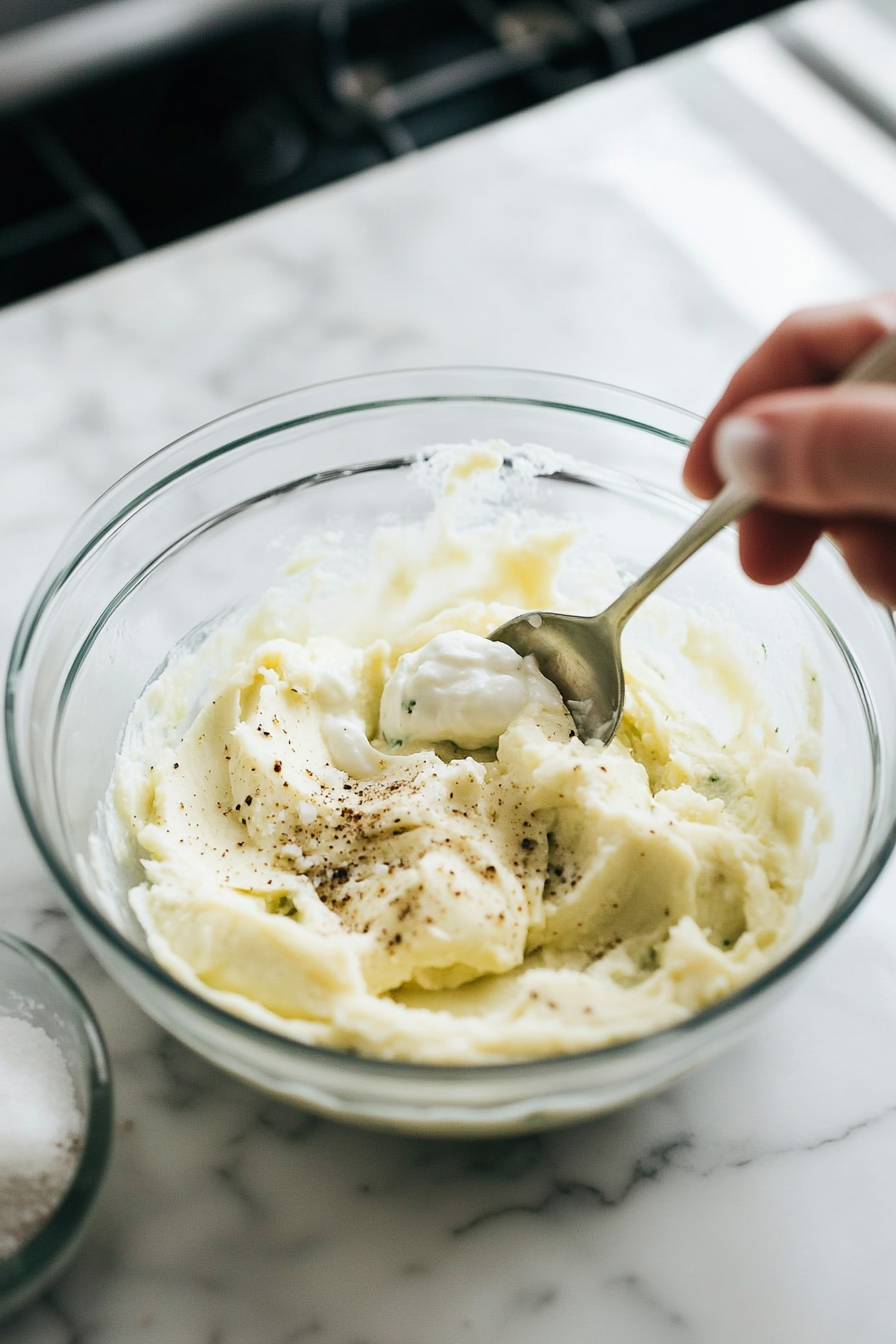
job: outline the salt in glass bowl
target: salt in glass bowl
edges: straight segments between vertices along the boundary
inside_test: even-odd
[[[105,1173],[112,1139],[112,1095],[109,1060],[102,1034],[89,1005],[66,973],[43,953],[11,935],[0,932],[0,1017],[17,1017],[43,1030],[60,1049],[73,1082],[75,1101],[84,1120],[81,1150],[71,1184],[47,1221],[16,1253],[0,1261],[0,1321],[18,1312],[46,1290],[64,1270],[83,1240]]]
[[[171,977],[153,958],[126,898],[140,866],[125,862],[104,895],[90,866],[89,841],[130,709],[173,649],[191,645],[281,581],[284,563],[303,538],[331,527],[360,542],[383,520],[418,520],[432,507],[412,464],[427,445],[501,439],[513,445],[537,443],[568,455],[579,465],[537,478],[531,505],[550,517],[576,518],[628,576],[642,571],[702,508],[679,483],[683,454],[700,421],[685,411],[621,389],[560,375],[474,368],[412,371],[365,377],[307,388],[240,410],[183,438],[134,469],[93,506],[70,533],[27,607],[12,653],[7,690],[8,745],[16,791],[33,836],[64,891],[73,918],[102,964],[151,1016],[196,1051],[267,1092],[344,1121],[430,1134],[492,1135],[570,1123],[613,1109],[662,1086],[741,1038],[853,910],[880,872],[893,846],[896,807],[896,639],[890,614],[863,596],[832,545],[818,545],[798,584],[760,590],[741,575],[731,528],[716,538],[666,583],[664,595],[735,620],[767,648],[770,677],[792,703],[802,695],[801,651],[807,649],[824,689],[822,785],[831,805],[834,826],[801,902],[799,932],[786,953],[746,987],[672,1028],[591,1052],[513,1063],[465,1067],[390,1062],[305,1045],[227,1013]]]

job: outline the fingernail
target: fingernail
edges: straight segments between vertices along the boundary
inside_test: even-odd
[[[777,437],[773,430],[763,422],[747,417],[734,416],[723,420],[717,428],[713,443],[713,454],[717,470],[724,481],[733,481],[759,494],[774,482],[777,465]]]

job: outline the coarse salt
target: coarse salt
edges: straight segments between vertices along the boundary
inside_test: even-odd
[[[83,1143],[84,1120],[77,1106],[72,1079],[60,1048],[43,1029],[17,1017],[0,1017],[0,1262],[15,1253],[39,1230],[60,1203],[73,1178]]]

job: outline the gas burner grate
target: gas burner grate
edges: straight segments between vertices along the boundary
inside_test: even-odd
[[[47,99],[0,122],[0,304],[7,304],[128,257],[495,120],[776,9],[780,0],[320,0],[312,7],[274,13]]]

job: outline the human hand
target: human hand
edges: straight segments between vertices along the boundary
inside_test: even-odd
[[[896,384],[829,384],[875,341],[896,329],[896,295],[895,291],[860,303],[800,311],[785,320],[738,370],[692,444],[684,469],[685,485],[702,499],[715,496],[724,479],[735,479],[753,491],[762,502],[740,520],[740,556],[745,573],[760,583],[777,584],[797,574],[821,532],[827,532],[836,542],[857,581],[872,598],[896,607]]]

